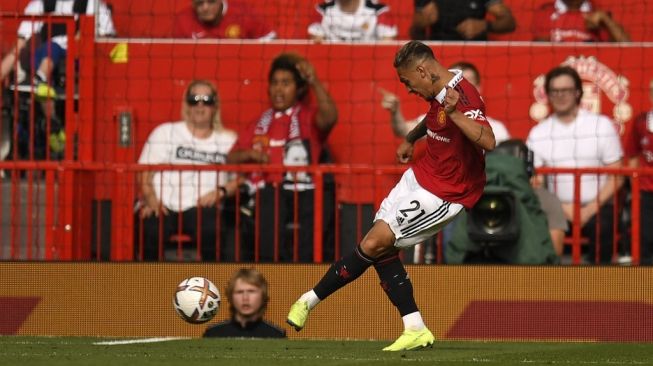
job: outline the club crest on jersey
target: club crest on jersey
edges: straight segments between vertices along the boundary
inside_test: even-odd
[[[443,109],[439,111],[437,117],[437,121],[439,125],[445,125],[446,121],[446,115]]]

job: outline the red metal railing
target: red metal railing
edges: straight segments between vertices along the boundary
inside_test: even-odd
[[[0,168],[17,177],[5,183],[13,194],[4,201],[11,209],[9,214],[12,220],[0,226],[0,259],[23,260],[107,260],[128,261],[134,258],[134,235],[134,203],[139,197],[134,181],[135,173],[145,171],[181,171],[185,170],[247,173],[253,170],[271,172],[308,171],[313,175],[316,185],[313,237],[313,262],[324,262],[323,252],[325,248],[322,235],[325,221],[321,211],[324,203],[324,175],[333,174],[337,185],[341,177],[348,175],[365,175],[379,177],[390,175],[398,177],[405,170],[405,166],[352,166],[330,165],[307,167],[265,166],[206,166],[111,164],[68,162],[0,162]],[[548,174],[575,174],[576,196],[580,194],[580,174],[597,174],[622,175],[630,178],[632,183],[631,255],[633,264],[638,264],[640,259],[639,236],[640,219],[639,214],[639,180],[642,175],[653,175],[653,169],[612,168],[559,169],[546,168],[539,171]],[[79,194],[87,183],[85,179],[108,174],[113,176],[113,193],[110,199],[110,213],[101,212],[99,208],[92,210],[94,200],[92,196]],[[582,241],[579,224],[580,212],[577,207],[572,228],[571,244],[573,264],[581,264]],[[368,202],[376,208],[389,189],[375,182],[374,186],[360,188],[374,191],[375,202]],[[20,188],[29,192],[43,192],[43,197],[31,200],[21,197]],[[18,178],[18,172],[39,172],[39,178],[25,179]],[[293,231],[293,261],[297,260],[298,236]],[[341,254],[343,244],[336,238],[332,248],[336,255]],[[270,238],[255,237],[256,253],[260,250],[263,241],[267,242]],[[341,224],[338,220],[338,209],[334,226],[328,229],[339,234]],[[110,247],[110,255],[106,257],[99,255],[107,243]],[[82,223],[89,222],[87,215],[94,216],[94,228]],[[239,243],[240,237],[235,238],[236,261],[240,248]],[[279,243],[275,243],[275,260],[279,260]],[[25,214],[32,218],[21,224],[20,216]],[[333,204],[338,207],[341,203],[336,193]],[[110,231],[110,241],[101,235]],[[438,261],[442,262],[441,247],[438,251]],[[363,233],[359,231],[355,236],[359,240]],[[240,213],[236,210],[236,226]],[[352,247],[356,243],[343,243]],[[363,220],[359,212],[357,220]],[[298,218],[295,210],[294,221]],[[109,231],[105,225],[111,225]]]

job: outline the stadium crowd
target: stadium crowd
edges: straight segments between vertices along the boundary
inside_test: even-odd
[[[315,207],[316,186],[312,174],[297,170],[269,171],[261,166],[283,166],[298,167],[334,163],[328,142],[332,131],[343,117],[328,85],[333,73],[318,74],[307,53],[286,51],[262,54],[259,69],[267,65],[267,105],[256,119],[237,132],[228,130],[221,120],[220,80],[186,80],[179,121],[163,123],[151,131],[140,152],[139,164],[241,165],[252,167],[250,173],[145,171],[138,178],[139,191],[134,221],[134,257],[143,261],[165,260],[165,250],[183,236],[197,248],[197,259],[208,261],[312,262],[314,258],[314,211],[322,210],[323,225],[321,258],[337,261],[336,245],[349,250],[358,246],[350,232],[342,244],[333,229],[338,217],[352,217],[351,210],[361,209],[336,200],[334,184],[327,179],[321,187],[325,204]],[[408,34],[412,39],[433,41],[484,42],[515,31],[521,22],[509,5],[501,0],[476,1],[414,0],[409,29],[399,29],[406,22],[384,1],[360,0],[331,0],[315,4],[303,38],[310,44],[333,43],[363,43],[402,40]],[[613,119],[585,108],[582,102],[585,87],[577,69],[552,63],[544,81],[544,90],[551,112],[522,137],[532,154],[534,168],[650,167],[653,163],[649,143],[653,129],[653,112],[645,112],[628,124],[623,140]],[[534,175],[530,180],[548,216],[549,243],[559,257],[570,253],[564,242],[572,224],[580,226],[588,245],[583,246],[585,263],[613,264],[628,256],[628,229],[622,213],[623,205],[614,206],[631,187],[621,176],[589,175],[582,176],[579,216],[575,210],[573,177],[564,174]],[[191,0],[175,13],[171,37],[196,40],[233,39],[263,43],[281,39],[277,21],[247,0]],[[26,20],[19,25],[15,43],[6,46],[0,70],[4,85],[27,84],[39,99],[44,116],[49,115],[47,101],[55,100],[62,87],[53,80],[53,72],[67,56],[67,39],[61,29]],[[530,40],[541,42],[630,42],[628,28],[613,18],[609,9],[600,9],[587,0],[551,0],[534,9]],[[31,0],[23,12],[27,15],[69,15],[96,14],[96,37],[121,37],[121,28],[113,26],[115,17],[126,12],[102,1],[57,0]],[[401,140],[429,117],[427,113],[406,122],[397,95],[380,87],[382,106],[390,113],[390,123],[378,123],[374,128],[391,130]],[[467,80],[479,94],[493,85],[484,81],[482,90],[479,66],[466,61],[443,59],[435,58],[449,65],[450,72]],[[488,122],[497,144],[511,138],[510,124],[487,117],[484,105],[474,118]],[[641,220],[653,218],[651,196],[653,177],[644,177],[641,182]],[[641,264],[653,263],[653,241],[641,222]],[[363,229],[372,227],[373,202],[366,202]],[[39,143],[54,149],[57,141],[46,139]],[[561,209],[565,220],[554,219],[551,212]],[[5,146],[26,141],[4,139]],[[488,111],[497,110],[488,102]]]

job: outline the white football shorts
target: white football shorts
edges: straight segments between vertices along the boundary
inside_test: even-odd
[[[449,222],[464,209],[461,204],[447,202],[421,187],[417,181],[412,169],[408,169],[403,175],[401,179],[383,201],[375,216],[374,221],[382,220],[388,224],[395,235],[396,240],[394,246],[400,248],[407,248],[423,242],[436,234]]]

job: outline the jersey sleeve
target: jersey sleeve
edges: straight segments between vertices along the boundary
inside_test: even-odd
[[[456,88],[460,95],[459,100],[456,108],[467,117],[476,121],[486,126],[490,126],[485,113],[485,105],[477,91],[469,82],[465,81],[464,83],[459,84]]]
[[[549,40],[551,36],[551,22],[552,8],[550,8],[548,4],[546,4],[535,10],[534,15],[532,29],[533,35],[533,39],[540,39]]]
[[[103,3],[99,3],[99,7],[97,17],[97,35],[102,37],[113,36],[117,34],[114,23],[112,17],[112,12],[106,4],[102,2]]]
[[[266,18],[258,14],[248,17],[248,32],[252,32],[248,36],[248,38],[264,40],[270,40],[275,39],[277,35],[275,31]]]
[[[377,39],[381,40],[385,39],[389,39],[397,37],[398,31],[393,14],[390,11],[390,6],[383,6],[377,13],[377,24],[376,35]]]
[[[632,158],[638,156],[641,152],[641,147],[638,142],[639,138],[639,131],[638,127],[641,122],[642,117],[640,116],[631,123],[627,125],[623,140],[624,156],[627,158]]]
[[[324,15],[325,17],[325,12],[322,5],[315,5],[315,12],[313,12],[310,19],[310,23],[307,29],[308,35],[314,37],[325,37],[326,33],[322,26],[322,22]]]
[[[601,161],[605,164],[611,164],[623,159],[623,152],[619,135],[613,122],[605,116],[601,116],[599,134],[599,147],[601,154]]]
[[[537,168],[544,166],[544,161],[541,156],[537,145],[535,135],[537,126],[535,126],[530,131],[526,140],[526,144],[529,149],[533,152],[533,159],[534,157],[533,164],[536,169]]]

